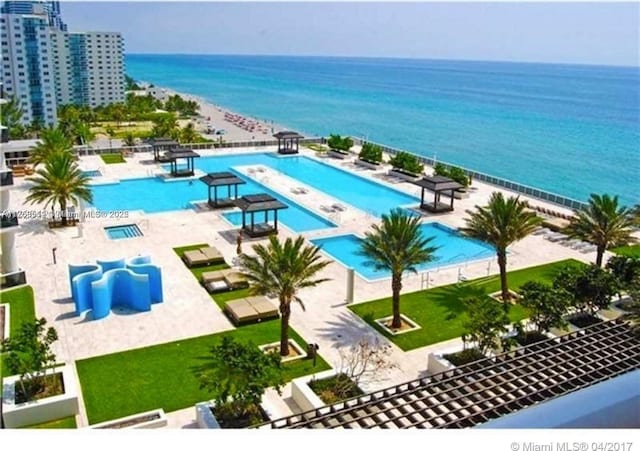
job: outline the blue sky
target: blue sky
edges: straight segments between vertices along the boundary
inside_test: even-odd
[[[550,62],[639,66],[640,3],[331,3],[306,3],[104,2],[62,2],[62,15],[72,31],[94,30],[119,31],[124,34],[127,53],[178,53],[306,55],[392,57]]]

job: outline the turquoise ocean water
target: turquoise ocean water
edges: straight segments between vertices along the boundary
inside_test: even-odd
[[[591,192],[617,194],[625,204],[640,203],[640,73],[639,68],[517,63],[355,58],[186,55],[126,55],[127,73],[136,78],[202,97],[212,102],[248,116],[270,120],[310,134],[325,135],[333,132],[358,136],[456,164],[584,201]],[[225,124],[213,124],[223,129]]]

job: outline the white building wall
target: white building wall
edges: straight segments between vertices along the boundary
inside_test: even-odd
[[[91,107],[125,101],[125,91],[123,43],[123,39],[120,33],[110,32],[86,32],[87,69],[89,78],[89,101]]]

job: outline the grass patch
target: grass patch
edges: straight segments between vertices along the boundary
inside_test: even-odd
[[[61,419],[39,424],[26,427],[23,429],[76,429],[77,427],[75,416],[70,416]]]
[[[115,164],[124,163],[126,162],[124,158],[121,153],[112,153],[108,154],[101,154],[100,156],[103,161],[107,164]]]
[[[10,328],[10,336],[15,335],[23,323],[28,322],[32,322],[35,318],[34,295],[32,286],[24,286],[22,287],[8,290],[0,292],[0,303],[9,304]],[[5,377],[10,376],[8,369],[2,364],[2,360],[0,355],[0,376]]]
[[[226,303],[230,301],[247,297],[252,295],[249,292],[249,288],[242,288],[244,289],[239,289],[225,292],[215,293],[211,295],[213,301],[218,305],[221,310],[223,310]]]
[[[614,254],[630,257],[640,257],[640,244],[633,245],[623,246],[611,249],[611,252],[616,253]]]
[[[420,325],[421,329],[394,336],[389,334],[374,321],[392,314],[390,297],[350,306],[351,310],[405,351],[414,349],[458,337],[463,333],[463,323],[465,319],[463,300],[472,297],[485,296],[500,289],[499,275],[472,280],[461,284],[453,284],[401,295],[401,312]],[[551,282],[558,271],[566,265],[582,265],[576,260],[564,260],[549,264],[527,268],[509,273],[509,288],[516,290],[527,281],[534,280],[545,282]],[[522,306],[513,305],[510,310],[510,321],[519,321],[528,317],[528,312]]]
[[[325,152],[328,150],[326,146],[316,143],[309,143],[303,145],[308,148],[317,152]]]
[[[232,331],[199,337],[77,361],[76,364],[90,425],[145,411],[160,408],[168,412],[192,406],[198,402],[210,399],[211,395],[205,390],[200,389],[197,374],[208,366],[209,361],[208,356],[211,346],[220,343],[225,335],[233,336],[237,341],[252,342],[257,345],[279,341],[280,325],[279,321],[270,321],[246,326]],[[287,381],[297,377],[328,369],[329,365],[319,355],[315,368],[311,359],[295,360],[284,364],[284,374]],[[305,350],[308,344],[291,328],[289,337],[296,340]]]

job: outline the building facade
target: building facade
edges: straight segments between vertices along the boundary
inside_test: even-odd
[[[1,21],[2,78],[7,96],[14,96],[19,99],[24,113],[22,121],[25,126],[36,121],[49,125],[56,124],[57,106],[67,104],[84,105],[92,107],[123,101],[125,97],[124,56],[124,43],[120,33],[110,32],[69,32],[60,15],[59,2],[25,1],[11,1],[3,3]]]

